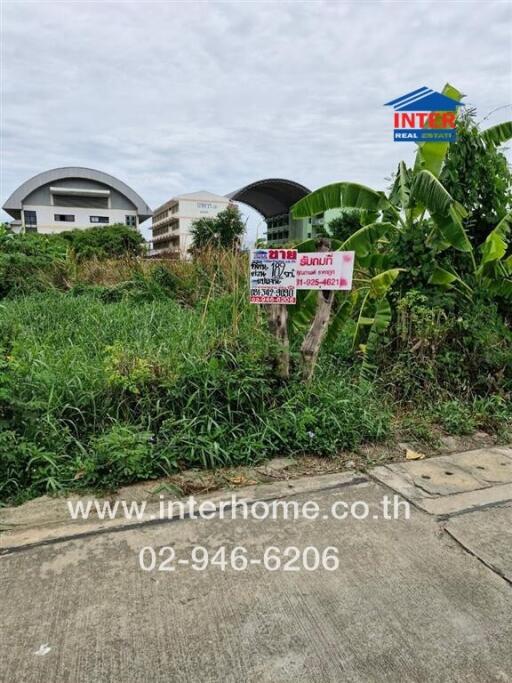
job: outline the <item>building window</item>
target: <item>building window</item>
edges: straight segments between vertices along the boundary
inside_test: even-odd
[[[107,216],[90,216],[90,222],[93,223],[109,223],[109,217]]]
[[[37,216],[36,211],[28,210],[24,210],[24,224],[27,231],[37,231]]]
[[[125,218],[125,224],[130,227],[136,227],[137,225],[137,217],[134,215],[126,215]]]
[[[57,222],[74,222],[75,220],[75,216],[71,214],[54,214],[54,220]]]

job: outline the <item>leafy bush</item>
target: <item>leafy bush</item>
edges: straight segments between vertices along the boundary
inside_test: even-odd
[[[140,232],[122,224],[116,224],[103,227],[96,227],[83,230],[77,229],[60,233],[59,237],[67,242],[73,251],[77,260],[81,261],[92,258],[101,259],[125,256],[136,256],[142,254],[145,242]]]
[[[354,233],[362,227],[361,216],[361,211],[348,209],[343,211],[328,222],[325,233],[337,240],[343,242],[349,238]]]
[[[411,400],[430,401],[441,393],[449,393],[464,398],[497,394],[507,399],[512,393],[512,333],[501,317],[496,306],[482,300],[457,302],[452,298],[438,299],[436,305],[424,292],[412,290],[398,302],[396,318],[379,353],[379,359],[383,372],[383,378],[392,388],[394,395],[401,400]]]
[[[20,436],[11,430],[1,430],[0,435],[0,501],[14,499],[21,501],[30,497],[36,492],[55,492],[62,487],[61,475],[64,469],[57,461],[56,454]]]
[[[113,487],[136,480],[147,479],[155,474],[152,459],[152,436],[150,432],[143,431],[133,426],[118,424],[114,424],[110,429],[101,434],[94,436],[90,441],[86,455],[79,456],[74,464],[77,471],[76,476],[80,481],[82,485],[106,488]]]
[[[63,240],[53,237],[42,236],[35,234],[16,235],[0,227],[0,298],[37,291],[42,291],[59,285],[68,276],[69,266],[67,259],[67,246]]]
[[[475,109],[465,107],[458,113],[457,126],[457,139],[449,148],[440,178],[449,193],[468,210],[469,214],[465,220],[465,227],[473,243],[477,245],[481,244],[489,233],[508,212],[512,204],[512,174],[507,163],[506,156],[493,144],[485,141],[476,123]]]
[[[122,225],[113,225],[108,227],[69,231],[54,235],[45,235],[34,233],[14,234],[0,225],[0,298],[56,288],[68,289],[75,275],[76,261],[81,262],[91,258],[95,260],[137,256],[143,252],[144,239],[136,230]]]

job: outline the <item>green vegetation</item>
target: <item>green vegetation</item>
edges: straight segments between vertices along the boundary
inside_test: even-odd
[[[363,224],[361,221],[365,219],[360,210],[344,209],[340,215],[331,219],[326,227],[325,234],[341,242],[347,240],[350,236],[361,228]]]
[[[143,254],[145,243],[144,238],[136,229],[120,224],[115,224],[109,226],[90,228],[86,230],[77,229],[60,233],[59,238],[65,240],[79,261],[94,258],[115,258],[128,255],[135,256]]]
[[[189,466],[211,467],[252,462],[277,454],[312,452],[330,454],[385,435],[389,427],[389,413],[370,388],[353,383],[348,370],[325,367],[308,390],[298,381],[283,386],[275,377],[268,362],[273,346],[260,310],[245,303],[245,292],[236,300],[229,293],[194,307],[185,307],[170,299],[138,302],[128,293],[120,301],[106,304],[94,290],[84,294],[62,293],[37,294],[4,302],[0,308],[1,369],[0,380],[0,497],[22,497],[67,488],[114,486],[139,479],[161,476]]]
[[[192,251],[196,252],[205,248],[228,249],[239,247],[241,243],[241,239],[245,229],[245,224],[237,206],[230,204],[226,209],[220,212],[214,217],[206,217],[198,219],[194,221],[191,228],[192,240]]]
[[[354,343],[359,345],[364,357],[362,372],[367,379],[373,377],[377,369],[375,357],[381,339],[392,325],[391,336],[397,338],[397,310],[392,306],[415,292],[426,297],[426,306],[441,318],[443,313],[465,317],[472,306],[484,305],[498,308],[507,320],[512,305],[512,258],[509,241],[512,224],[510,175],[504,159],[495,147],[512,137],[512,124],[505,123],[480,132],[469,114],[460,121],[461,137],[452,151],[448,143],[419,143],[414,167],[410,168],[400,161],[391,189],[387,194],[356,183],[340,182],[318,189],[293,206],[294,218],[313,216],[329,209],[360,211],[364,225],[342,242],[335,243],[335,248],[355,251],[357,289],[349,294],[339,293],[336,298],[335,313],[331,323],[338,328],[351,318],[357,321]],[[472,192],[457,191],[470,201],[467,209],[449,192],[440,179],[443,173],[446,183],[456,187],[465,178]],[[500,175],[490,188],[486,185],[490,177],[483,170],[487,164]],[[444,94],[460,100],[462,94],[448,84],[443,90]],[[483,222],[475,229],[474,220],[487,216],[487,231]],[[303,307],[313,297],[310,293],[302,303]]]
[[[84,230],[72,230],[55,235],[47,236],[31,233],[15,235],[6,226],[0,225],[0,297],[45,290],[54,286],[62,289],[72,278],[77,264],[87,260],[136,256],[143,253],[145,243],[141,234],[132,228],[121,225],[115,225]]]
[[[400,164],[388,194],[351,183],[339,183],[314,192],[295,206],[296,215],[312,215],[338,206],[345,212],[329,229],[333,247],[356,251],[354,290],[332,297],[329,323],[316,366],[312,363],[305,383],[301,378],[302,343],[315,318],[318,293],[300,292],[297,306],[288,306],[289,373],[279,376],[275,364],[284,351],[269,327],[266,308],[248,305],[247,257],[236,248],[243,224],[231,213],[224,232],[208,223],[199,225],[193,261],[159,263],[139,257],[142,244],[134,231],[114,227],[51,237],[12,234],[0,227],[0,501],[20,501],[46,492],[114,488],[125,483],[173,474],[185,468],[251,464],[274,455],[327,454],[399,436],[434,444],[441,432],[464,435],[481,429],[504,438],[512,426],[512,355],[511,306],[512,282],[510,173],[497,147],[512,135],[507,123],[481,133],[471,115],[460,118],[460,137],[456,145],[422,144],[413,169]],[[301,251],[317,249],[312,239],[298,246]]]

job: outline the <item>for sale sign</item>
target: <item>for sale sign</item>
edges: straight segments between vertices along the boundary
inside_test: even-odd
[[[303,253],[298,255],[297,270],[297,289],[330,290],[351,290],[355,256],[355,252],[349,251],[343,252],[335,251],[331,252]]]
[[[296,304],[297,266],[297,250],[289,249],[259,249],[251,250],[250,267],[250,303],[265,304]]]

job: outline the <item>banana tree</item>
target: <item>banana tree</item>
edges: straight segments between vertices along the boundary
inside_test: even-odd
[[[445,289],[454,291],[470,300],[474,297],[476,288],[483,289],[493,296],[512,303],[512,254],[507,256],[509,241],[512,231],[512,213],[508,213],[491,232],[477,251],[478,262],[473,272],[468,276],[461,275],[453,268],[444,268],[438,265],[433,272],[429,282]]]
[[[448,143],[427,142],[419,144],[413,168],[408,168],[404,162],[400,162],[391,191],[387,194],[357,183],[339,182],[321,188],[309,194],[292,207],[293,218],[311,217],[334,208],[361,209],[371,220],[336,248],[343,250],[353,250],[356,254],[355,290],[349,295],[338,294],[328,335],[333,336],[349,318],[354,317],[356,321],[355,343],[359,342],[365,358],[363,369],[370,369],[369,353],[379,334],[385,330],[391,318],[391,309],[386,295],[400,273],[394,253],[388,246],[394,235],[417,231],[422,226],[429,224],[427,246],[434,256],[444,254],[449,248],[465,255],[475,276],[492,280],[499,291],[508,291],[511,259],[506,257],[511,222],[504,219],[488,238],[478,266],[474,248],[464,228],[463,221],[467,214],[465,208],[455,200],[438,179],[449,147]],[[303,327],[311,317],[314,307],[314,299],[311,292],[300,301],[292,318],[292,326]],[[504,123],[489,129],[482,134],[488,144],[501,144],[512,137],[512,123]],[[449,287],[464,281],[455,273],[437,267],[433,270],[431,282]],[[446,95],[459,100],[464,96],[448,83],[442,91]],[[298,248],[309,248],[308,242]],[[498,285],[497,274],[502,278]]]

